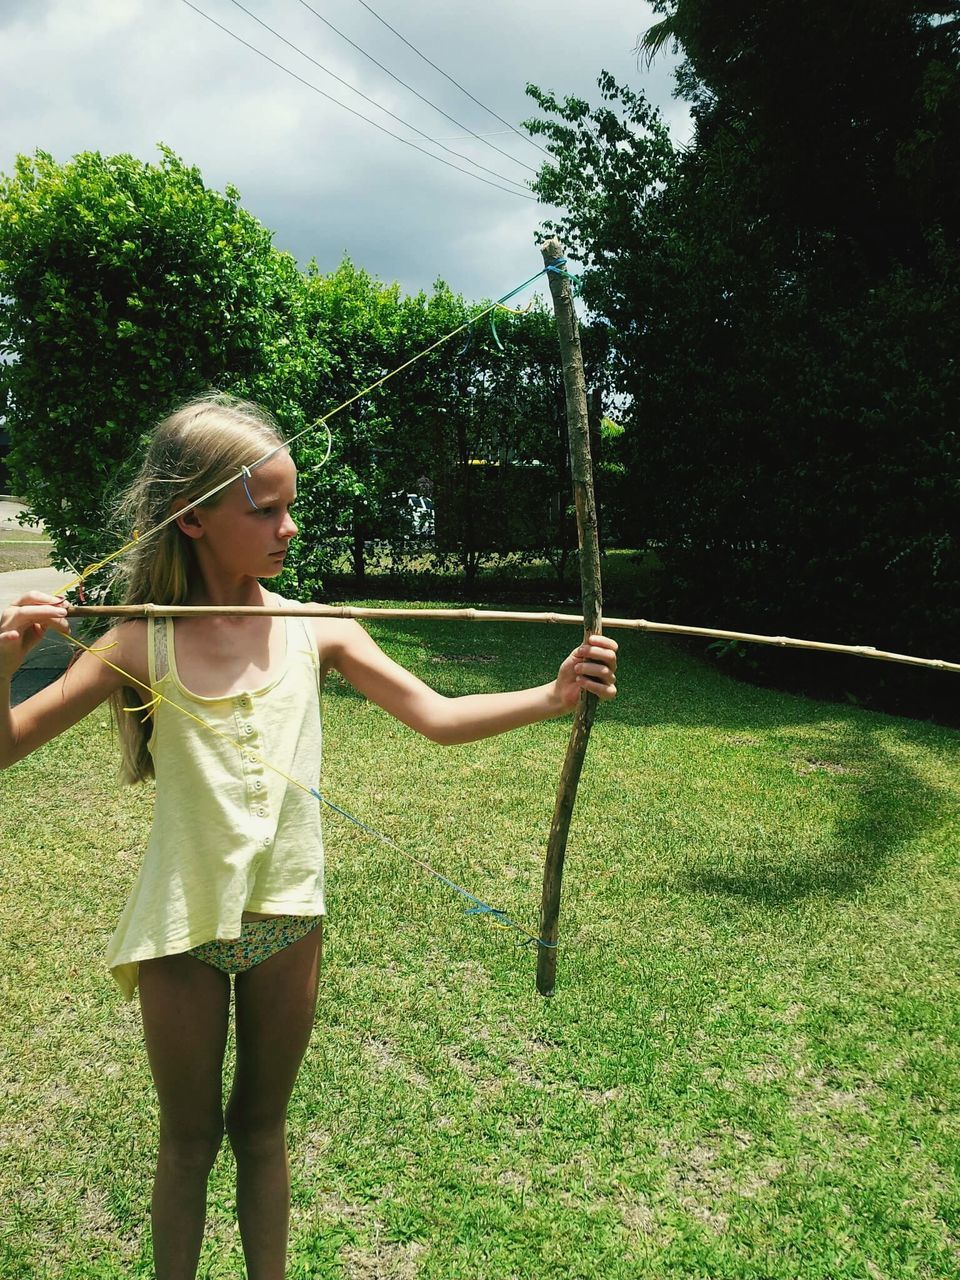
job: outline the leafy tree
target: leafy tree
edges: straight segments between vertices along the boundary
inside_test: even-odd
[[[566,209],[557,229],[585,263],[585,300],[609,325],[618,390],[630,398],[622,444],[634,498],[621,512],[621,536],[661,546],[663,605],[695,621],[831,637],[949,656],[960,619],[960,555],[951,517],[960,484],[956,345],[960,330],[959,190],[955,141],[960,123],[957,9],[890,2],[792,5],[679,0],[654,6],[666,17],[645,39],[648,52],[675,38],[687,56],[678,83],[694,108],[695,134],[689,149],[673,153],[661,124],[642,96],[601,77],[602,107],[530,90],[547,117],[534,122],[555,156],[538,177],[539,194]]]
[[[499,317],[504,341],[495,342],[486,323],[438,347],[413,367],[358,399],[353,397],[461,326],[476,312],[439,280],[431,293],[406,298],[346,260],[328,276],[312,265],[305,275],[271,244],[270,234],[240,206],[237,191],[210,192],[198,173],[162,147],[159,165],[86,152],[62,167],[44,153],[18,159],[14,175],[0,180],[0,350],[11,362],[0,366],[0,387],[13,444],[10,460],[19,485],[53,537],[59,565],[82,566],[107,555],[129,531],[105,529],[114,496],[137,463],[144,434],[172,406],[211,386],[257,399],[274,412],[288,437],[314,425],[294,446],[304,537],[295,542],[280,589],[317,594],[346,541],[356,578],[362,578],[372,546],[386,542],[401,556],[412,534],[402,494],[425,487],[438,497],[438,545],[473,581],[482,563],[520,551],[551,554],[561,573],[575,543],[574,527],[566,512],[568,489],[562,385],[552,321],[544,311]],[[605,329],[587,339],[596,387],[604,381]],[[334,410],[330,462],[322,422]]]
[[[9,462],[17,484],[54,539],[58,565],[86,563],[116,546],[114,535],[104,536],[103,523],[112,495],[137,454],[144,431],[175,404],[212,385],[261,399],[293,428],[299,423],[300,382],[305,374],[295,336],[298,272],[292,258],[273,249],[268,232],[240,206],[238,192],[229,186],[223,195],[207,190],[197,169],[188,167],[163,146],[159,165],[147,165],[131,157],[84,153],[62,166],[45,152],[17,159],[14,173],[0,180],[0,356],[0,398],[12,444]]]
[[[324,277],[312,263],[303,283],[302,308],[306,340],[311,348],[326,355],[310,395],[308,416],[319,419],[394,369],[402,319],[398,285],[383,285],[345,258],[336,271]],[[314,481],[305,476],[301,483],[301,503],[311,530],[340,531],[349,539],[354,575],[362,579],[366,566],[366,548],[396,476],[388,456],[393,450],[394,421],[390,408],[392,385],[355,400],[331,419],[332,449],[330,460]],[[330,547],[312,549],[315,570],[330,562]],[[327,447],[322,432],[312,448]]]
[[[474,583],[482,567],[509,556],[545,556],[553,560],[559,577],[576,546],[576,526],[571,514],[564,389],[554,321],[540,306],[507,314],[499,309],[490,320],[477,322],[464,343],[452,343],[434,353],[416,381],[416,404],[408,405],[410,429],[415,429],[426,448],[422,463],[435,488],[438,547],[459,564],[468,585]],[[588,381],[601,396],[607,381],[605,330],[601,327],[584,333]],[[419,337],[423,345],[434,339],[434,324],[448,331],[457,318],[449,297],[439,285],[426,306],[432,323]],[[490,305],[483,301],[473,313],[477,315]]]
[[[954,142],[960,109],[956,72],[960,30],[958,6],[893,0],[856,0],[839,6],[821,2],[796,7],[785,0],[736,0],[720,5],[713,0],[655,0],[654,10],[669,15],[646,34],[639,47],[651,56],[671,38],[687,55],[678,77],[679,89],[693,104],[698,157],[724,163],[729,190],[756,216],[767,216],[789,239],[800,234],[800,248],[837,246],[835,269],[846,259],[851,271],[884,269],[890,261],[925,262],[930,226],[944,221],[955,226],[960,212],[960,159]]]

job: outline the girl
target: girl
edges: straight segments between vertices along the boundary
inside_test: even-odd
[[[151,1215],[157,1280],[194,1278],[204,1229],[207,1180],[225,1131],[236,1156],[238,1220],[250,1280],[279,1280],[284,1274],[290,1209],[285,1114],[315,1016],[324,908],[320,803],[292,779],[319,775],[321,736],[319,689],[331,668],[403,723],[439,744],[464,743],[562,714],[574,706],[583,688],[606,700],[615,696],[616,643],[600,636],[573,651],[549,684],[517,692],[444,698],[388,657],[355,621],[324,618],[202,616],[122,623],[98,646],[104,658],[84,652],[59,681],[10,711],[10,678],[47,627],[68,633],[64,600],[32,592],[0,618],[0,768],[14,764],[110,698],[116,712],[126,781],[157,777],[154,821],[140,873],[108,949],[108,965],[128,999],[138,989],[147,1053],[159,1101],[160,1137]],[[187,404],[160,424],[123,510],[133,527],[145,532],[176,513],[164,530],[140,540],[122,563],[128,602],[283,606],[260,582],[278,576],[297,527],[290,511],[296,497],[296,470],[273,421],[254,405],[215,394]],[[234,977],[236,1070],[225,1109],[221,1091],[232,973]],[[196,501],[242,468],[243,474],[204,502]]]

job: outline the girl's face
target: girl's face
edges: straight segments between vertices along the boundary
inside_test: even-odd
[[[229,576],[264,578],[275,577],[281,572],[290,542],[298,531],[290,510],[296,499],[296,469],[288,453],[284,450],[250,472],[246,485],[256,507],[252,506],[240,479],[228,486],[221,501],[212,507],[194,509],[185,513],[178,523],[182,532],[193,539],[200,568]]]

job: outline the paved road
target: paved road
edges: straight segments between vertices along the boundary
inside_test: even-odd
[[[15,530],[21,528],[18,517],[25,509],[23,505],[15,500],[5,495],[0,495],[0,530]]]
[[[69,575],[62,570],[46,568],[10,571],[0,574],[0,611],[29,591],[37,591],[53,595],[68,579]]]

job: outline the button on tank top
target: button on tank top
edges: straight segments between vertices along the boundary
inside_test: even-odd
[[[320,670],[315,640],[305,618],[285,617],[286,656],[279,674],[263,687],[219,697],[200,697],[184,687],[177,673],[173,619],[149,620],[147,640],[151,687],[167,700],[156,704],[149,747],[156,772],[156,799],[151,833],[138,877],[107,950],[107,963],[128,1000],[135,993],[141,960],[184,952],[207,941],[239,937],[242,913],[324,915],[324,864],[319,802],[265,763],[309,786],[318,786],[321,760]],[[181,707],[216,728],[217,735],[176,709]]]

